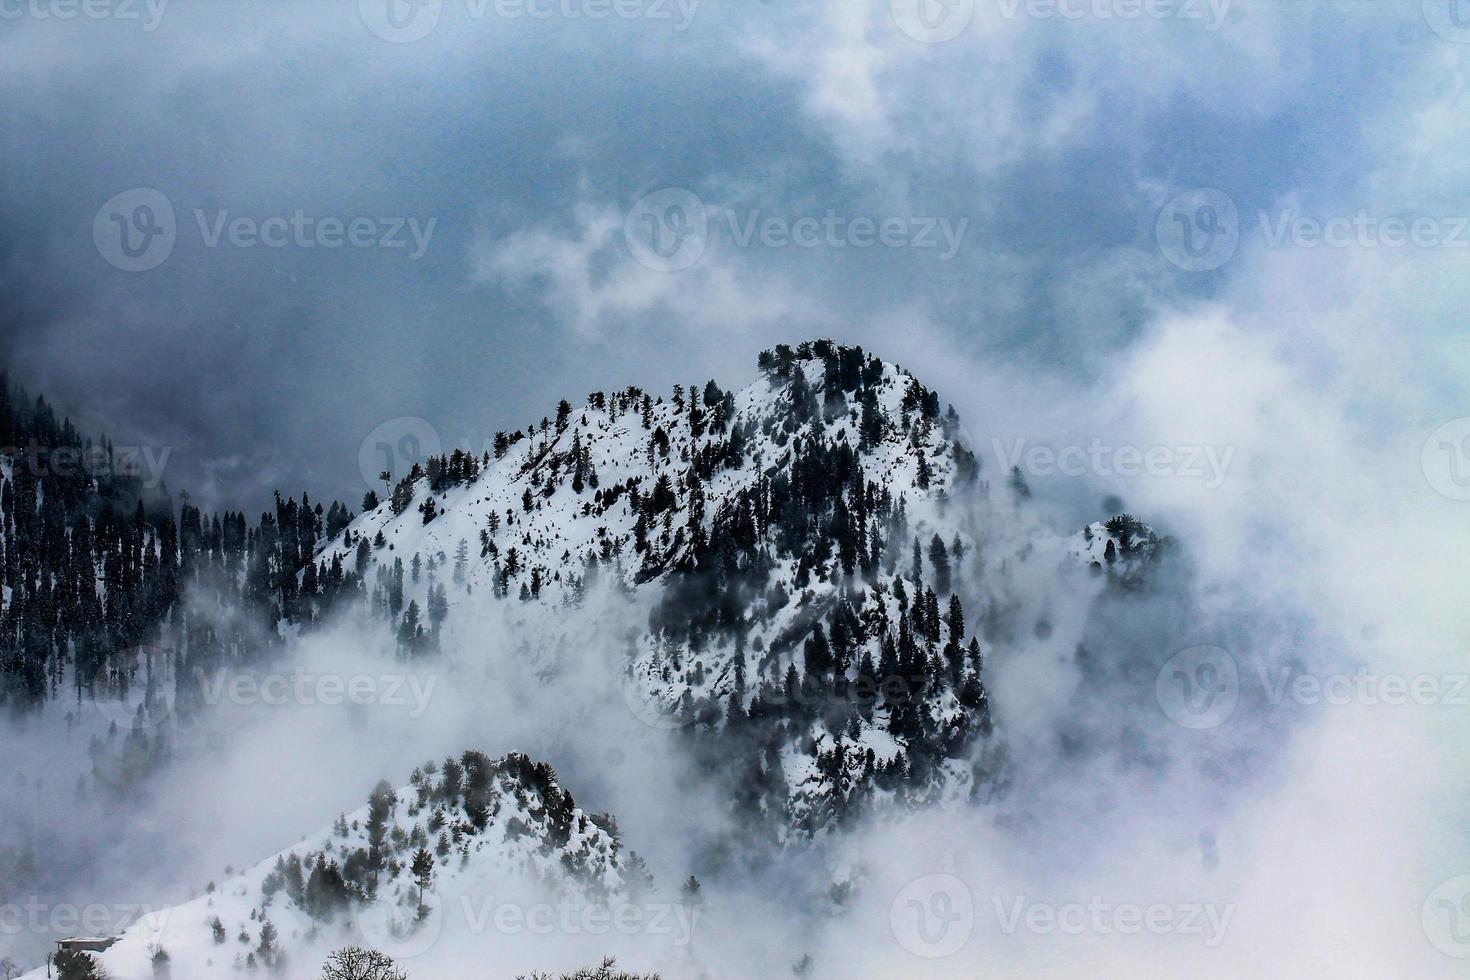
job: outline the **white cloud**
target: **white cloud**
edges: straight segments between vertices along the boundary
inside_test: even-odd
[[[710,211],[711,232],[695,264],[673,272],[647,267],[635,259],[623,234],[626,212],[610,202],[594,200],[584,187],[579,198],[570,206],[570,222],[521,225],[501,236],[482,225],[471,255],[472,276],[477,282],[529,293],[550,310],[558,323],[584,338],[605,337],[643,326],[651,319],[692,334],[713,330],[743,333],[799,320],[811,327],[822,321],[817,306],[806,301],[781,274],[759,269],[714,230],[721,218]]]

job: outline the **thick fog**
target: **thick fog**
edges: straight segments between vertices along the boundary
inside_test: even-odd
[[[827,335],[904,364],[958,410],[992,493],[969,504],[976,537],[999,554],[1035,527],[1063,535],[1124,510],[1174,539],[1165,578],[1146,595],[1110,595],[1083,572],[1018,561],[974,589],[1013,596],[1004,635],[986,644],[997,781],[977,802],[873,819],[770,862],[719,863],[718,842],[745,837],[673,733],[648,724],[623,696],[617,625],[646,623],[646,611],[604,595],[606,637],[590,637],[546,676],[518,662],[510,623],[454,624],[443,658],[406,673],[382,624],[347,620],[307,637],[259,673],[289,687],[287,697],[223,694],[199,720],[168,722],[173,758],[126,803],[78,785],[92,736],[125,740],[129,714],[65,702],[4,721],[0,810],[9,846],[34,849],[31,872],[1,889],[0,954],[29,969],[63,933],[116,931],[135,915],[178,903],[362,806],[379,777],[402,786],[415,765],[469,748],[545,759],[584,809],[610,811],[670,902],[689,873],[704,881],[705,904],[688,934],[497,934],[495,961],[456,924],[400,962],[417,979],[573,968],[615,953],[622,967],[676,976],[783,976],[808,955],[813,976],[1458,976],[1470,951],[1466,619],[1457,573],[1469,546],[1465,350],[1468,48],[1448,5],[1246,1],[1151,6],[952,3],[962,21],[916,21],[905,3],[661,4],[669,16],[505,16],[447,0],[422,38],[386,38],[373,3],[138,3],[136,16],[58,17],[59,1],[0,4],[0,167],[14,178],[0,195],[0,354],[11,377],[119,443],[169,454],[159,478],[208,506],[262,510],[274,489],[357,503],[372,477],[360,450],[380,424],[421,418],[441,444],[474,447],[597,389],[754,380],[756,353],[771,344]],[[130,273],[94,241],[94,222],[114,194],[156,188],[175,211],[175,242],[161,265]],[[402,220],[401,247],[334,247],[232,245],[219,216],[289,219],[294,214]],[[687,268],[652,268],[625,227],[645,195],[668,187],[697,196],[709,223]],[[1187,193],[1186,225],[1204,200],[1233,231],[1195,251],[1169,210]],[[851,247],[852,218],[898,219],[905,247]],[[367,678],[368,704],[323,703],[321,678]],[[794,220],[845,219],[837,239],[791,244]],[[1020,509],[1000,489],[1014,464],[1033,492]],[[936,246],[914,244],[928,216]]]

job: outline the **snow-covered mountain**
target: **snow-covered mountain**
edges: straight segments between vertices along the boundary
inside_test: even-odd
[[[682,730],[728,774],[737,807],[778,838],[819,831],[855,808],[973,793],[991,762],[982,744],[991,727],[983,648],[965,602],[981,600],[980,616],[998,618],[1006,586],[981,579],[1025,560],[1069,561],[1133,575],[1152,552],[1147,527],[1096,525],[1069,541],[1036,529],[1000,537],[975,517],[991,493],[955,413],[910,373],[854,347],[818,340],[761,354],[759,379],[736,393],[710,382],[656,397],[637,388],[592,393],[579,409],[563,401],[553,415],[519,433],[496,434],[494,458],[457,451],[403,473],[387,499],[359,517],[320,552],[320,567],[354,568],[410,656],[507,628],[518,638],[517,656],[549,684],[589,649],[616,649],[631,710],[654,727]],[[1116,567],[1109,546],[1129,557]]]
[[[1151,528],[1131,515],[1121,514],[1101,522],[1094,522],[1083,529],[1073,540],[1073,553],[1078,560],[1097,572],[1106,571],[1126,586],[1145,581],[1148,569],[1157,558],[1161,542]]]
[[[786,848],[840,831],[856,813],[895,816],[914,806],[984,797],[1003,782],[1004,734],[992,722],[986,658],[1015,649],[1017,636],[1046,634],[1054,592],[1145,588],[1162,544],[1147,525],[1123,514],[1062,536],[1031,512],[1019,473],[990,486],[956,413],[905,369],[852,347],[817,341],[762,353],[757,380],[735,393],[711,383],[676,387],[667,399],[634,388],[591,394],[520,432],[496,434],[494,455],[458,451],[418,463],[356,518],[342,511],[310,558],[280,592],[296,616],[280,634],[289,637],[319,616],[371,617],[395,634],[401,658],[444,666],[458,680],[479,661],[501,684],[584,690],[588,675],[620,677],[618,689],[597,694],[688,751],[683,756],[718,788],[748,843]],[[600,906],[637,902],[650,883],[641,861],[622,850],[613,820],[579,811],[548,768],[518,754],[495,760],[473,753],[419,769],[405,789],[380,784],[368,806],[179,907],[135,922],[100,958],[114,978],[222,976],[254,966],[291,974],[350,943],[413,953],[437,938],[445,909],[473,919],[467,904],[517,881]],[[299,512],[280,504],[279,527],[297,526],[312,515],[304,500]],[[423,897],[414,855],[433,855]],[[568,699],[565,723],[576,737],[577,702]],[[188,671],[176,671],[179,699],[188,691]]]
[[[622,848],[613,818],[580,809],[549,766],[515,753],[496,760],[471,750],[458,757],[416,768],[408,785],[397,789],[380,782],[366,805],[254,867],[209,885],[197,898],[177,906],[145,912],[102,952],[91,954],[113,980],[167,977],[190,980],[237,976],[243,971],[283,977],[315,977],[329,950],[351,945],[382,950],[400,959],[433,964],[432,949],[441,941],[488,928],[485,911],[476,906],[490,896],[535,896],[538,901],[586,903],[614,911],[631,903],[641,915],[650,880],[638,856]],[[22,980],[38,980],[49,975],[44,967],[24,975]]]

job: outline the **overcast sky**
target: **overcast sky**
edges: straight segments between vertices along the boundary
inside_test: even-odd
[[[84,427],[167,456],[164,478],[210,506],[263,510],[273,489],[360,501],[387,448],[486,446],[496,430],[521,427],[596,389],[753,380],[762,347],[830,335],[905,364],[958,408],[988,476],[1027,445],[1085,454],[1080,474],[1018,458],[1041,505],[1025,517],[1071,530],[1121,504],[1185,544],[1200,620],[1177,624],[1180,644],[1227,642],[1217,624],[1248,620],[1249,636],[1228,641],[1245,666],[1280,645],[1311,663],[1367,664],[1384,677],[1465,677],[1465,555],[1470,553],[1470,346],[1470,20],[1453,0],[879,0],[421,0],[174,0],[0,1],[0,358],[15,380],[45,393]],[[1222,889],[1243,909],[1231,945],[1209,974],[1462,975],[1463,936],[1432,933],[1438,889],[1470,871],[1470,738],[1463,703],[1389,708],[1359,700],[1322,712],[1269,771],[1240,774],[1250,806],[1221,823]],[[1069,840],[1098,845],[1129,868],[1096,876],[1102,888],[1186,866],[1125,806],[1110,826],[1039,835],[1048,854]],[[997,673],[997,703],[1050,738],[1049,698],[1066,708],[1065,651]],[[1113,945],[1102,975],[1178,975],[1180,963],[1137,960]],[[986,874],[1015,848],[966,829]],[[922,828],[884,851],[909,859],[943,837]],[[1125,453],[1163,453],[1162,473],[1120,474]],[[1127,786],[1086,772],[1085,790],[1110,804]],[[1114,848],[1119,826],[1149,841]]]
[[[1086,429],[1087,421],[1059,412],[1055,393],[1094,389],[1161,316],[1217,302],[1242,320],[1290,305],[1362,307],[1373,279],[1422,274],[1433,289],[1375,309],[1450,367],[1459,288],[1435,271],[1467,254],[1450,247],[1311,246],[1272,238],[1294,216],[1446,219],[1466,210],[1466,46],[1446,4],[1224,0],[1133,7],[1077,0],[1062,11],[1023,0],[757,3],[629,0],[615,9],[581,1],[429,0],[425,3],[205,0],[100,3],[89,16],[54,0],[0,0],[0,350],[14,377],[118,442],[169,450],[165,479],[212,505],[261,509],[273,488],[360,500],[375,441],[408,435],[481,449],[495,429],[521,426],[596,388],[752,379],[761,347],[826,334],[912,366],[964,411],[976,443]],[[1461,387],[1451,372],[1417,378],[1416,418],[1429,423]],[[652,219],[676,256],[664,265],[638,241]],[[704,211],[704,235],[676,205],[687,191]],[[1218,198],[1177,194],[1213,187],[1236,211],[1233,239]],[[998,400],[978,389],[1000,374],[1017,390]],[[1293,260],[1317,271],[1280,283]],[[119,251],[125,226],[140,257]]]

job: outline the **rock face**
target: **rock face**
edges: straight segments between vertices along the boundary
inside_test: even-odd
[[[1161,541],[1149,526],[1128,514],[1121,514],[1102,522],[1087,525],[1074,541],[1074,553],[1079,560],[1096,572],[1105,572],[1127,585],[1142,584],[1146,579],[1146,572],[1159,555]]]
[[[674,740],[732,810],[723,859],[753,841],[765,859],[840,830],[856,817],[990,794],[1006,754],[987,688],[987,658],[1017,652],[1020,638],[1050,636],[1057,589],[1095,596],[1145,588],[1163,544],[1145,524],[1123,514],[1064,537],[1044,526],[1016,478],[991,489],[955,412],[905,369],[852,347],[816,341],[762,353],[757,380],[737,392],[706,382],[657,397],[636,388],[594,393],[519,432],[496,434],[493,454],[458,451],[416,463],[383,500],[356,518],[335,505],[322,529],[305,502],[279,504],[275,527],[306,529],[301,535],[237,535],[257,549],[247,561],[220,546],[221,575],[268,612],[266,636],[287,655],[298,632],[339,616],[377,620],[409,662],[443,659],[450,677],[467,678],[477,665],[551,693],[535,703],[574,726],[577,710],[558,711],[560,691],[587,691],[587,675],[619,678],[607,697],[663,738]],[[651,883],[642,861],[622,848],[613,819],[579,810],[549,767],[516,753],[496,760],[470,752],[420,768],[401,790],[381,782],[366,807],[181,906],[141,918],[98,958],[116,980],[157,976],[208,978],[257,967],[286,976],[314,976],[330,948],[355,944],[416,955],[469,915],[468,906],[517,883],[603,907],[639,902]],[[189,686],[173,674],[181,720]],[[146,745],[136,714],[128,744]]]
[[[364,807],[340,817],[336,823],[246,871],[210,885],[206,893],[180,906],[146,912],[95,959],[114,980],[141,980],[162,975],[200,980],[258,971],[264,976],[317,977],[328,950],[348,944],[376,948],[403,959],[419,958],[474,923],[472,901],[525,888],[549,899],[561,896],[610,908],[639,900],[648,878],[637,856],[622,849],[612,817],[584,812],[560,785],[551,767],[515,753],[496,760],[471,751],[415,770],[409,784],[397,790],[381,782]],[[27,974],[25,980],[47,976],[45,968]]]
[[[591,394],[579,409],[567,403],[526,431],[496,435],[494,458],[457,452],[414,467],[380,506],[360,517],[320,553],[320,562],[355,569],[409,656],[474,635],[490,620],[513,625],[521,657],[550,680],[591,646],[616,646],[631,709],[654,727],[682,730],[709,769],[731,773],[732,798],[743,816],[780,838],[819,832],[854,810],[876,803],[915,803],[975,789],[974,750],[992,727],[978,622],[1003,619],[1004,589],[986,579],[1040,553],[1064,561],[1069,543],[1007,516],[1006,534],[977,521],[975,506],[990,496],[956,413],[907,371],[854,347],[818,340],[761,354],[758,380],[735,393],[708,382],[656,397],[635,388]],[[1107,524],[1082,533],[1109,538],[1095,560],[1131,574],[1153,545],[1146,527]],[[1081,540],[1070,550],[1085,566],[1095,548]],[[978,554],[982,537],[1000,542],[993,555]]]

